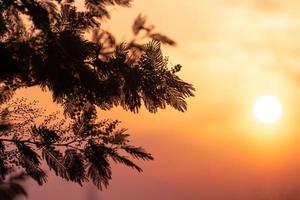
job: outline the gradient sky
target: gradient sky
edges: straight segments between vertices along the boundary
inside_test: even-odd
[[[152,0],[135,0],[132,8],[112,8],[112,20],[105,27],[118,35],[119,42],[131,37],[130,32],[132,22],[139,13],[147,14],[149,22],[156,24],[156,30],[165,33],[178,42],[177,48],[164,47],[164,51],[173,65],[179,63],[184,67],[180,73],[182,78],[196,87],[196,97],[188,99],[189,106],[187,113],[180,113],[170,108],[160,111],[156,114],[150,114],[143,110],[138,114],[127,113],[118,108],[105,112],[100,112],[100,117],[121,119],[123,127],[128,127],[134,144],[143,146],[155,156],[154,162],[140,163],[145,171],[141,174],[121,166],[114,167],[112,180],[109,188],[101,192],[91,186],[82,188],[72,183],[68,183],[52,176],[47,185],[39,188],[34,182],[27,182],[30,200],[72,199],[77,200],[88,199],[89,194],[100,200],[154,200],[197,200],[201,199],[208,200],[265,200],[270,199],[275,200],[294,193],[300,185],[300,147],[299,143],[300,91],[300,12],[300,2],[295,0]],[[282,102],[284,111],[281,120],[271,125],[264,125],[255,119],[252,112],[252,107],[255,100],[259,95],[274,95]],[[20,91],[18,95],[29,96],[34,92],[42,105],[50,108],[54,108],[49,94],[34,90]]]

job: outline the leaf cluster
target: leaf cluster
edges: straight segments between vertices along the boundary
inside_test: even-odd
[[[105,120],[97,121],[96,107],[90,104],[86,104],[82,110],[76,113],[70,122],[61,121],[56,122],[55,117],[45,118],[45,122],[39,124],[35,121],[28,120],[26,126],[19,127],[18,122],[12,123],[10,128],[0,130],[0,181],[4,182],[10,174],[18,169],[18,171],[22,171],[24,175],[31,177],[40,185],[44,184],[47,180],[46,170],[42,168],[41,161],[44,160],[48,166],[50,170],[63,179],[77,183],[81,185],[89,180],[93,182],[98,188],[107,187],[112,176],[111,161],[122,164],[140,172],[143,170],[131,160],[134,159],[151,160],[154,158],[142,148],[133,146],[129,144],[129,134],[127,134],[125,129],[118,128],[119,121]],[[27,108],[23,108],[24,100],[16,100],[13,107],[6,108],[6,119],[24,115],[24,113],[18,113],[14,107],[22,108],[26,111],[37,112],[40,116],[42,111],[33,108],[33,105],[25,104]],[[26,119],[25,115],[22,119]]]
[[[134,37],[127,43],[118,43],[112,34],[102,28],[103,19],[110,18],[108,8],[115,5],[129,7],[132,0],[84,0],[83,9],[76,6],[79,1],[69,0],[0,0],[0,107],[0,195],[4,193],[3,187],[13,195],[26,195],[19,182],[18,176],[9,180],[10,175],[17,171],[22,171],[22,176],[29,176],[42,186],[47,180],[46,170],[42,168],[41,162],[45,161],[49,168],[57,175],[68,181],[76,182],[81,185],[87,181],[91,181],[99,188],[106,187],[112,175],[111,161],[122,164],[141,172],[142,170],[132,159],[152,160],[154,158],[142,148],[131,145],[126,129],[118,128],[119,120],[104,120],[98,121],[96,108],[106,110],[118,105],[131,112],[138,112],[143,105],[149,111],[154,113],[169,106],[183,112],[187,109],[186,98],[194,95],[194,87],[180,78],[177,74],[181,69],[181,65],[170,66],[167,58],[162,54],[160,44],[175,45],[174,41],[165,35],[155,31],[154,26],[148,24],[145,16],[139,15],[134,22],[132,29]],[[37,86],[52,93],[53,101],[63,106],[66,120],[58,120],[58,114],[48,115],[42,123],[36,123],[44,117],[43,110],[36,107],[36,102],[29,103],[24,99],[10,101],[17,89]],[[145,45],[140,44],[146,39],[153,40]],[[90,40],[85,36],[92,32]],[[10,200],[16,196],[6,196]]]
[[[126,110],[138,112],[143,103],[150,112],[156,112],[158,108],[165,108],[165,105],[169,105],[180,111],[186,110],[185,98],[193,95],[194,87],[182,80],[174,73],[180,70],[169,69],[167,59],[162,54],[159,42],[174,45],[174,41],[162,34],[155,32],[153,26],[146,24],[146,19],[141,15],[134,21],[133,32],[136,37],[146,37],[154,40],[146,45],[139,44],[136,38],[127,44],[118,44],[110,33],[101,29],[102,19],[109,17],[107,6],[117,5],[129,7],[131,0],[86,0],[84,9],[79,10],[74,1],[68,0],[62,1],[52,0],[48,1],[26,0],[17,1],[0,1],[0,19],[2,26],[0,38],[0,54],[2,58],[0,62],[1,70],[0,75],[1,91],[3,95],[1,102],[10,97],[12,92],[21,87],[29,87],[37,85],[44,89],[52,92],[54,101],[64,105],[67,113],[70,105],[78,105],[88,102],[103,109],[109,109],[115,106],[121,106]],[[91,40],[86,39],[85,34],[91,31],[95,34]],[[83,109],[79,105],[76,109]]]

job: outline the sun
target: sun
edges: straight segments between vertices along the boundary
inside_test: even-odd
[[[273,123],[275,122],[281,117],[282,113],[282,106],[280,102],[276,97],[272,96],[260,96],[255,102],[253,107],[253,111],[256,118],[260,121],[264,123]]]

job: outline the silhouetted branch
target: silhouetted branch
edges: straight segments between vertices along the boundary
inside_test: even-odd
[[[194,87],[177,76],[177,72],[181,70],[181,65],[169,66],[168,60],[161,52],[160,44],[175,45],[174,41],[167,36],[154,30],[154,26],[147,22],[146,17],[139,15],[134,22],[132,29],[134,37],[128,43],[118,42],[110,32],[102,29],[103,18],[110,18],[107,7],[116,5],[129,7],[132,0],[85,0],[83,9],[79,10],[74,0],[59,0],[40,1],[34,0],[0,1],[0,107],[0,191],[5,178],[17,168],[24,171],[24,175],[29,176],[40,184],[45,184],[47,177],[45,171],[41,167],[41,161],[45,160],[50,169],[66,180],[75,182],[81,185],[90,179],[98,188],[107,187],[112,174],[110,160],[123,164],[140,172],[143,170],[129,158],[148,160],[152,160],[153,156],[140,147],[131,146],[126,129],[118,129],[118,120],[97,120],[97,108],[105,110],[118,106],[132,112],[138,112],[143,105],[148,111],[153,113],[170,106],[182,112],[187,110],[186,98],[194,95]],[[50,115],[45,118],[43,109],[36,108],[36,102],[28,103],[25,99],[11,100],[15,92],[21,88],[27,88],[37,86],[52,93],[53,101],[63,106],[65,116],[69,120],[58,120],[57,114]],[[26,194],[22,187],[13,181],[9,184],[8,191],[18,195]],[[92,33],[92,39],[86,39],[86,33]],[[151,40],[148,44],[144,45],[145,40]],[[7,199],[15,197],[9,195]]]

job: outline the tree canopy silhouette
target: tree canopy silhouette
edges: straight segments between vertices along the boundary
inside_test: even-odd
[[[111,172],[110,159],[140,171],[143,170],[122,153],[126,153],[134,158],[152,161],[153,157],[142,148],[129,145],[128,135],[125,129],[118,129],[118,120],[107,120],[97,121],[96,107],[106,110],[116,106],[122,106],[125,110],[137,113],[142,105],[150,112],[155,113],[159,109],[164,109],[168,105],[182,112],[188,108],[184,99],[193,95],[194,87],[180,79],[176,73],[180,71],[181,66],[168,67],[168,60],[161,52],[160,43],[171,45],[175,45],[174,41],[168,37],[155,31],[154,26],[146,24],[146,17],[139,15],[134,22],[132,29],[134,38],[127,43],[118,43],[112,34],[102,28],[103,19],[110,17],[108,7],[118,5],[127,7],[131,5],[131,0],[84,0],[84,7],[79,9],[76,3],[72,0],[0,0],[0,64],[1,68],[0,77],[0,103],[1,107],[0,138],[0,183],[15,184],[14,180],[24,175],[14,176],[9,183],[4,181],[7,175],[19,169],[26,175],[31,177],[40,184],[46,182],[46,173],[40,166],[41,159],[45,160],[51,170],[64,179],[81,184],[89,179],[99,188],[106,186],[111,178]],[[53,101],[63,106],[65,115],[69,120],[58,120],[54,114],[45,118],[43,123],[37,124],[35,119],[41,117],[43,112],[32,104],[22,99],[11,101],[11,97],[17,89],[37,86],[52,93]],[[141,45],[141,39],[146,37],[153,40],[145,45]],[[16,194],[27,194],[23,190],[17,187]]]

